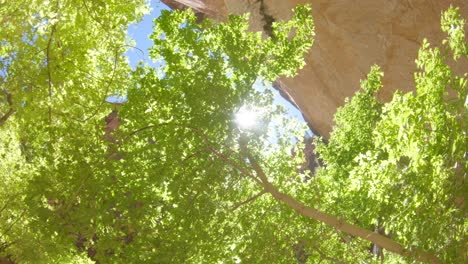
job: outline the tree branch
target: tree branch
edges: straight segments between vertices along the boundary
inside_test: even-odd
[[[242,155],[245,155],[250,165],[255,172],[256,177],[244,168],[231,160],[213,146],[205,133],[199,129],[189,126],[174,124],[177,126],[183,127],[191,130],[198,134],[208,146],[208,149],[214,154],[238,170],[243,174],[251,178],[257,183],[264,188],[264,192],[269,192],[276,200],[284,203],[301,215],[324,223],[350,235],[358,237],[371,242],[389,251],[405,257],[411,257],[422,262],[437,263],[441,263],[439,259],[431,253],[416,249],[407,248],[401,244],[389,238],[374,232],[349,223],[344,220],[311,207],[306,206],[291,196],[287,194],[280,192],[274,185],[269,182],[268,178],[260,166],[247,150],[247,140],[244,136],[240,138],[239,143]],[[148,126],[133,132],[128,136],[132,135],[155,126]]]
[[[309,218],[317,220],[348,234],[359,237],[363,239],[371,242],[387,250],[402,256],[415,258],[417,260],[422,262],[437,263],[441,263],[441,261],[433,254],[417,249],[409,249],[397,242],[384,236],[369,230],[356,226],[334,216],[305,205],[295,199],[289,195],[279,191],[269,182],[267,177],[261,167],[256,161],[248,152],[245,144],[241,144],[241,149],[248,159],[252,167],[261,181],[261,186],[273,196],[277,200],[284,203],[293,209],[299,214]]]
[[[174,124],[177,126],[186,128],[191,130],[198,134],[208,146],[208,149],[214,154],[238,170],[246,176],[251,178],[257,183],[264,188],[264,192],[268,192],[278,201],[284,203],[301,215],[324,223],[350,235],[358,237],[371,242],[389,251],[405,257],[410,257],[422,262],[437,263],[442,263],[436,256],[428,252],[416,249],[407,248],[401,244],[389,238],[374,232],[349,223],[344,220],[311,207],[306,206],[291,196],[287,194],[280,192],[273,184],[269,182],[268,178],[260,166],[248,151],[247,146],[248,141],[246,137],[242,136],[239,141],[241,153],[247,158],[252,169],[255,171],[256,177],[244,168],[231,160],[213,146],[205,133],[199,129],[189,126]],[[154,124],[138,130],[129,134],[128,137],[144,130],[155,127]]]

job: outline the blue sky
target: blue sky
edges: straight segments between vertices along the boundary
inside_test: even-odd
[[[162,10],[171,10],[166,5],[158,1],[151,1],[151,13],[145,16],[141,22],[137,24],[132,24],[128,29],[128,35],[136,41],[136,45],[138,49],[130,49],[126,54],[129,59],[131,65],[134,67],[137,65],[138,61],[142,60],[150,65],[154,66],[154,65],[149,58],[149,54],[148,49],[152,46],[152,42],[149,38],[149,36],[152,32],[153,24],[153,20],[160,15]]]
[[[140,23],[131,25],[128,29],[129,36],[135,40],[137,49],[131,49],[125,54],[129,59],[131,65],[134,67],[137,65],[138,61],[142,60],[151,66],[156,66],[149,58],[149,54],[148,49],[152,46],[152,42],[149,38],[149,35],[152,33],[153,21],[156,18],[160,15],[162,10],[171,10],[166,5],[158,1],[151,1],[151,10],[150,14],[146,15]],[[273,89],[275,95],[274,99],[276,104],[282,105],[286,107],[288,115],[298,118],[300,121],[304,121],[302,115],[298,110],[282,97],[281,97],[277,91]],[[262,89],[262,87],[254,87],[257,89]]]

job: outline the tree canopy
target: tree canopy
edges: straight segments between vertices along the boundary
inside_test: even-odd
[[[416,91],[408,94],[396,92],[391,102],[381,102],[374,95],[381,87],[382,71],[374,65],[358,93],[336,112],[334,130],[327,142],[315,138],[316,152],[323,164],[314,174],[303,169],[306,126],[285,115],[283,108],[274,105],[272,91],[253,89],[254,82],[270,82],[281,76],[293,76],[304,64],[303,56],[313,45],[314,27],[309,6],[297,6],[290,21],[273,23],[270,37],[248,31],[248,16],[231,16],[225,24],[206,20],[199,24],[193,11],[165,11],[155,20],[150,55],[158,67],[150,67],[142,63],[132,70],[123,54],[133,43],[125,34],[129,24],[137,21],[149,10],[146,1],[58,1],[10,1],[0,6],[0,182],[0,262],[13,263],[294,263],[369,263],[380,261],[395,263],[417,261],[435,263],[463,263],[466,259],[465,180],[467,172],[467,73],[458,76],[447,63],[451,56],[455,60],[468,58],[468,45],[464,37],[465,22],[454,7],[442,14],[441,28],[449,36],[440,47],[432,47],[425,40],[419,52],[415,77]],[[243,110],[258,117],[255,127],[243,128],[235,122],[236,113]],[[106,99],[113,95],[125,96],[125,103],[109,103]]]

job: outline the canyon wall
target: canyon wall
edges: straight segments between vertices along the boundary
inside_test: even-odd
[[[292,14],[291,9],[300,4],[311,3],[316,29],[316,41],[306,58],[306,65],[295,78],[282,78],[276,82],[276,86],[282,91],[282,95],[288,98],[300,109],[313,131],[327,138],[333,125],[333,115],[338,107],[343,105],[345,97],[351,97],[359,88],[359,81],[365,77],[373,64],[379,65],[385,73],[383,81],[384,85],[378,96],[385,101],[390,100],[395,90],[409,91],[414,90],[413,72],[416,68],[414,61],[423,39],[427,38],[430,43],[439,45],[445,36],[440,29],[440,16],[442,11],[447,9],[452,4],[459,7],[463,17],[468,20],[468,1],[463,0],[289,0],[162,0],[172,8],[192,7],[201,18],[208,17],[221,21],[225,20],[230,13],[239,14],[251,12],[251,29],[267,31],[272,20],[288,20]],[[462,60],[455,69],[458,73],[468,73],[468,60]]]

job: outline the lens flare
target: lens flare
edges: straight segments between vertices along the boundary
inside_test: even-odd
[[[253,109],[246,107],[241,107],[237,113],[235,115],[235,121],[241,129],[251,129],[253,128],[257,125],[260,114],[260,110]]]

